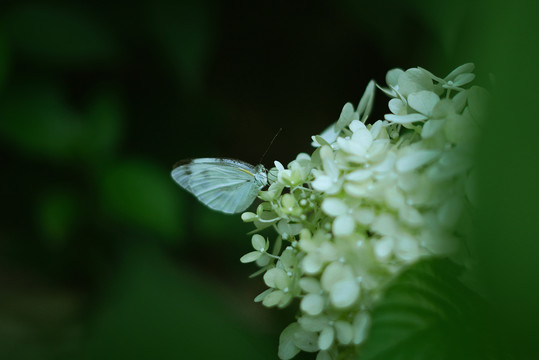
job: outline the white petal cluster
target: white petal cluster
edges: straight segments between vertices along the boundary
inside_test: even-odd
[[[257,233],[271,226],[277,233],[270,253],[270,242],[259,234],[253,235],[252,243],[254,250],[241,258],[242,262],[256,262],[268,288],[254,300],[266,306],[285,307],[297,299],[299,306],[297,320],[284,329],[280,337],[279,355],[280,359],[292,359],[299,351],[318,352],[317,359],[335,359],[341,350],[361,345],[367,339],[370,322],[370,310],[382,293],[383,286],[407,265],[421,258],[440,255],[462,260],[466,257],[466,241],[471,231],[470,213],[476,202],[472,155],[476,138],[482,125],[487,92],[478,86],[463,87],[473,80],[473,64],[464,64],[444,78],[440,78],[421,68],[389,70],[386,79],[387,87],[378,87],[389,96],[389,113],[381,120],[367,122],[372,109],[375,85],[371,80],[356,110],[350,102],[344,106],[338,121],[321,134],[313,137],[313,146],[317,148],[312,155],[302,153],[286,167],[277,161],[270,173],[271,187],[258,195],[263,201],[254,213],[243,213],[242,220],[254,223]]]

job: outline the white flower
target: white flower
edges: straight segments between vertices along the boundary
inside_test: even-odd
[[[320,150],[320,155],[323,165],[323,171],[312,170],[316,180],[312,181],[312,185],[315,190],[329,194],[335,194],[340,191],[343,181],[340,177],[340,171],[335,161],[333,151],[330,146],[323,146]]]
[[[345,104],[337,121],[320,135],[313,136],[313,146],[318,147],[312,155],[300,154],[285,167],[278,161],[270,172],[270,188],[258,194],[263,201],[254,212],[243,213],[242,220],[253,223],[257,231],[272,227],[277,234],[271,248],[270,241],[255,233],[252,238],[253,250],[241,258],[241,262],[256,262],[268,288],[254,299],[266,306],[285,307],[295,299],[299,300],[298,319],[283,330],[279,343],[279,358],[290,359],[300,351],[317,352],[317,360],[338,359],[342,350],[349,355],[367,339],[371,321],[370,308],[379,298],[382,288],[408,264],[428,256],[456,256],[464,253],[462,243],[471,233],[471,212],[476,203],[473,152],[475,141],[485,121],[484,105],[489,94],[479,87],[464,88],[473,78],[473,64],[465,64],[452,71],[444,78],[440,78],[421,68],[389,70],[386,77],[387,88],[378,87],[390,97],[388,114],[382,119],[365,124],[372,110],[375,85],[370,82],[356,109],[349,103]]]

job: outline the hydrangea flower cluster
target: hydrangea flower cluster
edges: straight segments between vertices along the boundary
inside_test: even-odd
[[[423,68],[391,69],[386,76],[387,87],[379,87],[389,98],[389,112],[383,119],[367,124],[373,105],[375,83],[371,80],[356,109],[349,102],[344,106],[337,122],[321,134],[313,137],[314,152],[310,155],[302,153],[286,167],[276,161],[269,174],[270,187],[258,195],[264,201],[252,212],[242,213],[244,222],[253,222],[256,229],[252,239],[253,251],[240,258],[243,263],[256,262],[268,288],[254,299],[268,307],[284,307],[299,299],[298,318],[282,331],[278,354],[281,359],[292,359],[299,351],[318,352],[317,359],[336,359],[339,353],[356,351],[368,336],[372,306],[382,294],[383,287],[407,265],[423,257],[448,256],[464,261],[468,258],[466,240],[471,231],[470,213],[476,202],[474,189],[475,179],[472,157],[475,139],[480,132],[487,92],[483,88],[466,86],[474,79],[474,65],[470,63],[457,68],[444,78],[439,78]],[[272,243],[258,232],[270,227],[277,233]]]

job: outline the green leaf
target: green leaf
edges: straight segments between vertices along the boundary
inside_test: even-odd
[[[74,194],[64,189],[59,191],[51,191],[47,193],[38,200],[37,209],[37,224],[44,239],[50,248],[56,248],[64,246],[72,233],[79,219],[80,213],[79,203]]]
[[[362,360],[388,360],[477,359],[504,359],[499,349],[494,349],[495,345],[490,343],[493,337],[482,314],[485,306],[481,299],[458,280],[460,269],[448,260],[435,259],[420,262],[413,265],[390,284],[381,300],[373,310],[370,334],[358,358]]]
[[[213,38],[212,17],[213,10],[211,2],[196,0],[176,2],[157,0],[149,3],[151,7],[150,11],[151,31],[156,37],[157,42],[161,45],[162,51],[166,59],[173,68],[184,86],[197,89],[202,85],[207,67]]]
[[[52,86],[38,85],[32,87],[28,87],[13,91],[0,100],[0,134],[6,142],[22,151],[38,157],[43,157],[51,159],[68,159],[74,156],[82,128],[82,124],[77,116],[65,103],[58,89]]]
[[[3,24],[15,47],[37,62],[49,61],[61,64],[83,64],[107,61],[115,56],[116,45],[112,40],[112,36],[100,22],[98,17],[88,11],[57,4],[36,3],[18,3],[3,15]]]
[[[209,242],[212,241],[222,242],[224,240],[228,241],[232,240],[239,243],[244,243],[251,240],[245,234],[252,229],[250,225],[241,221],[240,214],[224,214],[208,208],[202,204],[198,203],[193,206],[193,221],[196,232],[197,235]]]
[[[181,197],[182,193],[180,189],[171,178],[167,170],[158,168],[152,164],[139,161],[129,161],[116,164],[105,171],[100,182],[101,205],[105,213],[113,219],[134,227],[149,230],[168,238],[178,238],[184,232],[185,211]]]
[[[0,91],[2,88],[8,73],[9,62],[10,58],[10,50],[7,43],[6,37],[3,31],[0,30]]]
[[[89,161],[101,161],[105,157],[110,157],[114,152],[120,140],[122,131],[123,110],[119,101],[115,93],[108,91],[102,91],[93,97],[89,105],[88,109],[84,115],[85,122],[79,145],[81,154]]]
[[[124,250],[119,269],[111,274],[108,289],[101,297],[102,301],[98,304],[96,314],[92,314],[89,318],[93,319],[86,352],[88,359],[237,359],[273,359],[275,353],[274,342],[262,338],[261,333],[267,331],[255,321],[249,322],[251,329],[239,321],[239,315],[245,310],[245,306],[237,306],[240,295],[232,293],[237,299],[232,298],[225,302],[222,289],[203,282],[187,270],[183,271],[172,263],[160,250],[153,246],[145,244],[134,243]]]

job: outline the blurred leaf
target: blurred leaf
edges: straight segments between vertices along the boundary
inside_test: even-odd
[[[80,314],[81,308],[80,298],[75,294],[62,290],[43,287],[35,278],[31,279],[31,287],[28,283],[28,275],[26,270],[26,274],[3,274],[1,285],[3,295],[0,299],[0,358],[7,359],[41,360],[46,359],[70,359],[77,358],[81,338],[80,325],[77,318]],[[5,283],[7,277],[13,277]]]
[[[169,172],[163,169],[158,168],[151,164],[139,161],[128,161],[116,165],[108,169],[101,180],[101,202],[105,212],[114,219],[122,221],[134,226],[154,231],[160,235],[171,238],[176,238],[182,235],[184,231],[184,214],[185,210],[182,206],[181,191],[170,177]]]
[[[77,201],[74,194],[65,190],[58,191],[51,191],[39,199],[37,206],[37,221],[40,232],[51,248],[63,247],[77,224],[80,215]]]
[[[539,23],[536,18],[539,11],[539,2],[518,0],[510,2],[482,2],[482,21],[477,29],[480,35],[474,45],[483,51],[478,53],[486,69],[493,72],[495,83],[483,133],[478,149],[478,195],[480,207],[478,219],[478,236],[474,248],[487,294],[494,302],[492,316],[496,317],[500,334],[519,351],[518,359],[535,359],[539,353],[539,342],[536,337],[539,332],[539,267],[536,262],[539,251],[538,220],[539,183],[537,135],[539,131],[539,115],[529,109],[539,98],[537,84],[539,80],[539,48],[531,42],[539,33]]]
[[[94,17],[87,9],[83,10],[51,3],[17,3],[10,11],[3,14],[3,24],[16,47],[37,62],[50,61],[62,64],[82,64],[106,61],[114,57],[117,45],[112,40],[112,36],[100,22],[98,17]]]
[[[207,1],[198,1],[192,0],[188,1],[174,2],[160,0],[148,3],[152,8],[150,9],[152,30],[161,44],[165,55],[167,59],[177,72],[180,80],[184,86],[194,88],[200,87],[203,80],[208,62],[213,34],[211,11],[211,3]]]
[[[60,159],[70,158],[74,155],[73,151],[78,146],[82,125],[78,118],[66,105],[57,89],[50,86],[37,86],[13,91],[0,99],[0,135],[9,143],[23,151],[41,157]]]
[[[122,113],[120,105],[113,93],[105,92],[99,93],[91,102],[85,115],[79,115],[68,106],[59,90],[52,85],[41,84],[8,93],[0,102],[0,116],[3,120],[0,124],[0,134],[10,143],[25,152],[50,159],[75,160],[83,158],[91,162],[100,162],[105,156],[110,157],[118,142],[121,134],[121,123]]]
[[[2,88],[8,73],[8,69],[9,63],[10,52],[4,32],[0,30],[0,92]]]
[[[108,293],[98,310],[88,343],[87,359],[262,359],[273,358],[270,345],[261,341],[248,329],[241,327],[230,311],[221,301],[217,291],[184,272],[179,272],[157,248],[146,245],[136,244],[125,251],[118,274],[113,274]]]
[[[399,276],[387,289],[384,296],[373,310],[372,325],[369,336],[358,359],[365,360],[387,360],[400,359],[404,360],[461,359],[506,359],[505,355],[500,352],[495,343],[491,343],[492,335],[489,331],[482,314],[485,306],[480,299],[458,280],[459,268],[448,260],[434,259],[419,262],[413,265]]]
[[[121,136],[122,128],[123,113],[120,102],[117,98],[115,94],[109,91],[102,91],[93,98],[85,115],[86,122],[84,132],[81,139],[80,146],[82,154],[90,161],[102,161],[103,157],[111,155],[117,146]]]
[[[249,243],[251,237],[246,234],[253,229],[252,224],[244,223],[241,219],[241,214],[224,214],[210,209],[203,205],[198,203],[193,211],[194,215],[194,228],[199,236],[206,239],[220,241],[224,240],[238,242],[245,242]]]

